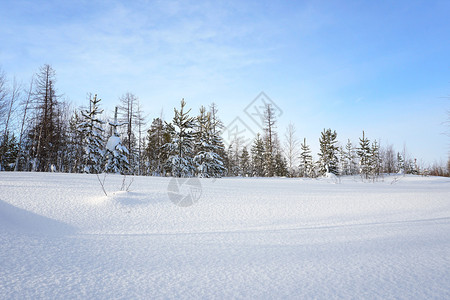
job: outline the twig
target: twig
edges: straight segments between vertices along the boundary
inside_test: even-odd
[[[132,177],[130,181],[130,182],[126,188],[127,193],[128,192],[130,187],[134,181],[134,177]]]
[[[104,174],[103,183],[100,179],[100,178],[98,174],[96,174],[98,180],[105,195],[106,196],[108,196],[106,192],[104,187],[104,183],[106,178],[106,173]]]
[[[391,185],[396,183],[400,180],[399,179],[396,175],[391,183]]]
[[[120,189],[122,191],[124,191],[125,187],[126,177],[126,175],[123,175],[122,185]]]

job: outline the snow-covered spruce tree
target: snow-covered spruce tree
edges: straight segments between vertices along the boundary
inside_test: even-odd
[[[225,170],[223,159],[219,154],[219,148],[217,138],[220,138],[214,134],[210,113],[202,106],[200,109],[200,113],[196,120],[196,130],[194,134],[195,138],[195,156],[193,160],[196,167],[196,174],[200,177],[221,177]]]
[[[346,143],[345,147],[341,146],[339,148],[339,173],[342,175],[354,175],[359,173],[359,171],[356,153],[350,140],[348,139],[347,143]]]
[[[336,175],[338,175],[338,156],[337,158],[338,151],[338,147],[336,146],[337,140],[336,141],[337,135],[336,131],[331,131],[331,129],[324,130],[319,140],[320,145],[319,160],[318,159],[319,173],[320,175],[324,175],[327,171]]]
[[[222,154],[221,152],[221,157],[223,157],[223,164],[225,169],[222,175],[223,176],[229,176],[229,172],[228,168],[229,164],[229,160],[227,151],[224,149]]]
[[[234,174],[234,170],[236,169],[234,156],[233,151],[233,144],[229,144],[227,147],[226,151],[226,155],[225,164],[227,171],[227,176],[235,176]]]
[[[212,136],[211,144],[214,146],[216,152],[222,159],[223,164],[224,168],[222,171],[221,176],[226,176],[228,171],[225,166],[227,165],[228,158],[225,149],[225,147],[222,136],[222,130],[224,126],[222,122],[218,116],[218,109],[216,104],[212,103],[209,108]]]
[[[127,124],[125,123],[118,123],[117,117],[117,113],[118,107],[115,108],[114,122],[109,122],[111,129],[112,133],[107,142],[105,152],[105,162],[106,160],[105,168],[105,172],[126,175],[129,171],[129,162],[127,156],[128,152],[127,148],[123,146],[117,130],[120,126]]]
[[[275,162],[274,167],[274,175],[279,177],[283,177],[288,176],[288,171],[286,158],[283,156],[281,151],[276,151],[274,159]]]
[[[400,153],[399,151],[397,154],[397,172],[403,174],[405,173],[405,163],[404,158]]]
[[[264,143],[259,133],[258,133],[254,141],[251,149],[252,159],[252,168],[253,176],[260,177],[264,176],[265,175],[264,160],[264,156],[265,150]]]
[[[357,155],[353,146],[349,138],[348,140],[345,149],[344,159],[346,160],[346,175],[354,175],[359,173],[358,167],[357,156]]]
[[[172,137],[171,142],[165,144],[164,149],[170,154],[165,164],[166,168],[170,170],[170,174],[175,177],[190,177],[194,176],[195,170],[193,159],[194,153],[194,138],[193,134],[194,118],[189,116],[190,110],[185,111],[185,102],[183,98],[181,101],[181,106],[180,110],[174,109],[174,117],[172,122],[172,126],[168,126]]]
[[[338,159],[339,161],[338,166],[338,170],[339,174],[343,175],[347,175],[347,161],[345,158],[345,152],[344,147],[340,146],[338,148]]]
[[[207,130],[209,120],[208,119],[209,117],[205,110],[204,106],[201,106],[199,115],[194,119],[194,128],[193,132],[194,140],[194,156],[193,160],[196,169],[194,174],[200,177],[209,177],[207,167],[205,164],[207,159],[203,156],[205,151],[208,147],[208,143]]]
[[[377,141],[376,140],[372,143],[370,151],[370,174],[373,178],[374,179],[378,177],[380,175],[381,163],[379,148]]]
[[[360,173],[363,178],[368,179],[371,173],[371,157],[370,140],[365,137],[365,133],[363,130],[363,137],[359,139],[360,141],[360,145],[357,151],[357,154],[360,160]]]
[[[272,146],[270,146],[269,139],[268,141],[267,136],[265,136],[264,151],[264,156],[263,154],[264,160],[264,176],[267,177],[273,177],[275,174],[275,153]]]
[[[65,154],[68,150],[69,128],[69,122],[72,111],[70,107],[67,103],[62,102],[57,108],[56,131],[56,138],[60,144],[57,149],[56,158],[56,162],[54,168],[55,171],[62,172],[67,172],[69,168],[70,163],[67,158]]]
[[[313,158],[312,157],[310,147],[306,142],[306,138],[304,138],[304,140],[302,144],[301,145],[301,150],[299,160],[300,160],[299,169],[299,176],[302,177],[315,177]]]
[[[84,133],[80,130],[80,126],[83,121],[78,112],[75,110],[69,122],[68,136],[67,145],[67,151],[66,155],[69,162],[69,166],[67,171],[70,173],[81,173],[84,169],[83,164],[83,160],[84,150],[83,143],[85,139]],[[102,156],[103,154],[103,144],[102,146]]]
[[[16,159],[18,155],[19,150],[19,146],[16,138],[14,134],[9,134],[11,133],[7,132],[1,137],[0,144],[0,154],[1,158],[0,165],[0,171],[13,171],[14,169]]]
[[[163,122],[162,118],[155,118],[152,123],[149,130],[147,132],[147,146],[145,152],[147,163],[146,172],[154,176],[165,176],[164,164],[167,160],[169,156],[167,150],[163,146],[168,143],[171,143],[171,135],[168,126]]]
[[[235,135],[233,140],[229,146],[228,151],[228,161],[229,165],[228,170],[228,175],[231,176],[238,176],[242,173],[241,166],[240,162],[241,148],[244,143],[244,142],[243,138],[237,135]]]
[[[248,177],[252,176],[251,169],[251,165],[250,156],[249,154],[246,146],[244,146],[240,157],[240,164],[241,176],[246,177]]]
[[[94,97],[91,96],[89,100],[89,108],[81,111],[83,121],[79,124],[78,131],[83,138],[84,149],[82,157],[83,165],[83,172],[87,173],[96,174],[101,173],[103,164],[104,151],[103,147],[104,143],[103,136],[104,130],[102,126],[105,122],[99,119],[99,117],[103,112],[99,107],[100,100],[95,93]]]

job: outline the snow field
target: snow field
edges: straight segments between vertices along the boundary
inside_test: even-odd
[[[339,185],[333,179],[239,178],[201,179],[202,193],[198,203],[186,208],[176,206],[168,199],[167,190],[170,178],[135,177],[129,192],[119,191],[124,177],[107,174],[105,185],[108,197],[104,195],[95,175],[35,173],[2,173],[0,177],[0,298],[9,299],[40,298],[227,298],[403,298],[450,298],[450,182],[447,178],[424,177],[385,177],[382,182],[366,183],[357,178],[344,178]]]

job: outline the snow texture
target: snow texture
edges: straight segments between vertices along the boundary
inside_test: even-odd
[[[121,143],[120,137],[116,136],[112,135],[114,136],[110,136],[108,140],[106,145],[106,149],[112,152],[116,151],[116,147]]]
[[[123,177],[118,175],[107,175],[105,185],[108,196],[104,196],[95,175],[80,174],[0,172],[0,299],[143,298],[147,299],[212,298],[238,298],[257,299],[280,298],[303,299],[358,298],[399,299],[450,298],[450,179],[436,177],[392,176],[375,183],[362,182],[358,177],[345,177],[336,185],[333,178],[307,179],[241,178],[201,179],[202,197],[192,206],[183,208],[175,205],[168,199],[167,190],[170,178],[150,177],[135,177],[129,192],[119,191]]]

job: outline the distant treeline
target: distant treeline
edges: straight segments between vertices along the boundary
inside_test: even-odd
[[[149,123],[142,110],[138,97],[131,93],[126,93],[120,97],[114,116],[105,116],[101,107],[101,98],[94,94],[90,96],[86,107],[74,108],[62,99],[56,89],[56,73],[50,65],[43,65],[26,87],[14,80],[9,82],[4,72],[0,71],[0,171],[26,171],[82,173],[100,173],[104,172],[137,175],[192,177],[254,176],[263,177],[318,177],[330,172],[336,175],[360,175],[364,178],[373,179],[385,173],[405,173],[428,175],[449,176],[450,160],[446,166],[436,165],[425,167],[409,156],[404,148],[402,152],[395,151],[392,145],[380,146],[376,140],[370,141],[363,132],[356,146],[348,139],[344,145],[339,144],[336,131],[324,128],[319,140],[320,150],[315,160],[306,139],[300,141],[296,138],[294,125],[289,124],[282,143],[276,130],[277,121],[272,105],[266,105],[264,112],[264,131],[258,134],[248,147],[243,144],[242,138],[236,136],[226,147],[222,138],[223,125],[218,115],[218,106],[213,103],[207,107],[202,106],[196,114],[186,107],[186,102],[181,100],[180,107],[174,109],[174,116],[169,122],[158,116]]]

